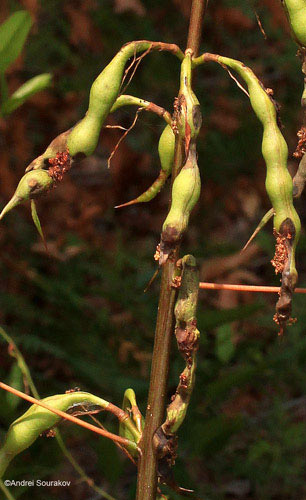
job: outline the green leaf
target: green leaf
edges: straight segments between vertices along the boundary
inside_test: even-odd
[[[32,24],[32,20],[30,14],[26,11],[17,11],[8,18],[0,27],[0,73],[4,72],[10,64],[14,62],[20,53],[23,47]]]
[[[43,242],[46,249],[46,251],[48,251],[45,238],[43,233],[40,221],[37,213],[35,201],[32,198],[31,203],[31,212],[33,221],[38,232]]]
[[[1,111],[4,116],[11,113],[20,106],[31,96],[41,91],[50,86],[52,79],[52,75],[49,73],[44,73],[30,79],[22,85],[14,92],[10,98],[6,100],[2,106]]]
[[[217,330],[216,343],[216,354],[219,360],[224,363],[228,363],[232,357],[235,351],[235,347],[232,342],[231,335],[231,328],[229,324],[221,325]]]

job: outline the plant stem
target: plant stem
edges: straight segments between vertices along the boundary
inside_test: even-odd
[[[163,266],[154,344],[148,399],[144,431],[142,440],[140,444],[141,454],[139,459],[137,489],[136,500],[155,500],[157,485],[157,458],[153,448],[153,440],[154,434],[163,421],[164,414],[171,346],[171,340],[173,329],[174,310],[176,291],[171,286],[179,254],[179,243],[172,255]],[[207,0],[193,0],[192,4],[187,47],[192,49],[196,56],[200,42],[203,15]],[[182,137],[176,140],[175,156],[172,177],[172,184],[182,165],[184,148]]]
[[[15,498],[10,492],[6,486],[4,484],[2,480],[0,480],[0,488],[3,492],[5,494],[5,498],[8,500],[15,500]]]
[[[245,285],[243,284],[223,284],[217,283],[199,282],[199,288],[209,290],[226,290],[230,291],[251,292],[276,293],[280,293],[280,287],[272,286]],[[295,288],[294,293],[299,293],[306,294],[306,288]]]
[[[176,294],[176,290],[171,286],[176,264],[178,258],[179,246],[174,251],[173,258],[167,260],[163,267],[162,274],[154,345],[152,361],[149,392],[143,437],[140,445],[142,454],[139,460],[137,491],[136,500],[155,500],[156,496],[157,478],[157,458],[154,452],[153,445],[153,437],[156,430],[161,424],[163,420],[167,387],[168,374],[171,345],[171,341],[173,329],[173,314]],[[177,171],[182,163],[182,154],[183,148],[180,140],[177,143],[173,172]]]
[[[209,0],[193,0],[191,8],[189,28],[188,34],[187,47],[193,50],[194,56],[197,56],[201,39],[202,26],[204,14]]]

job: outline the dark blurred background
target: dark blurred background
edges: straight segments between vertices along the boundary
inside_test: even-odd
[[[142,112],[135,127],[121,145],[107,170],[107,159],[122,132],[115,129],[103,129],[96,153],[73,168],[60,185],[37,203],[49,250],[48,256],[32,222],[28,204],[17,208],[1,223],[0,296],[1,303],[0,322],[22,350],[42,397],[77,386],[120,405],[125,388],[134,387],[141,409],[145,408],[159,286],[159,278],[145,295],[143,291],[155,269],[153,255],[167,211],[169,184],[152,202],[116,211],[113,207],[136,196],[148,187],[158,173],[157,141],[164,125],[158,118]],[[186,420],[179,434],[179,454],[174,471],[180,485],[193,488],[203,500],[247,500],[298,499],[306,497],[305,455],[306,433],[306,377],[305,296],[294,296],[294,314],[298,319],[282,339],[277,336],[277,326],[272,321],[276,296],[235,292],[201,292],[198,315],[201,340],[196,386]],[[36,74],[52,72],[53,86],[29,99],[24,105],[0,121],[0,203],[2,208],[11,196],[28,163],[41,153],[54,137],[71,126],[86,112],[91,82],[125,42],[136,39],[163,40],[185,46],[190,0],[117,0],[111,1],[1,0],[0,22],[16,10],[27,9],[35,21],[21,55],[6,73],[10,93]],[[270,262],[274,248],[271,222],[242,256],[240,250],[270,205],[264,187],[265,167],[261,154],[261,127],[246,98],[221,67],[209,64],[198,69],[194,86],[202,106],[203,124],[199,140],[199,162],[203,184],[201,198],[194,211],[181,253],[191,252],[198,258],[202,281],[279,285]],[[268,88],[272,87],[281,106],[281,116],[289,149],[289,169],[293,175],[298,163],[292,157],[301,120],[300,99],[303,83],[296,50],[278,0],[263,0],[255,5],[267,38],[260,31],[251,0],[211,0],[205,20],[201,50],[219,53],[247,62]],[[15,498],[54,500],[101,498],[79,479],[53,439],[41,438],[13,461],[5,477],[72,480],[71,488],[14,488]],[[118,500],[135,498],[136,469],[111,442],[68,424],[60,425],[68,447],[87,473]],[[153,53],[143,59],[127,92],[152,101],[171,110],[178,89],[179,63],[169,54]],[[2,439],[9,424],[29,406],[24,402],[1,392],[0,428]],[[22,375],[3,342],[0,357],[0,379],[23,390]],[[168,397],[174,392],[183,363],[173,347]],[[130,126],[136,109],[122,109],[110,117],[107,123]],[[306,244],[304,231],[296,254],[301,286],[306,286],[304,253]],[[109,417],[101,418],[108,429],[116,432],[116,423]],[[303,222],[305,215],[304,198],[296,204]],[[180,497],[167,491],[172,500]]]

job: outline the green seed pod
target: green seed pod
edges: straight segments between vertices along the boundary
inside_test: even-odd
[[[283,5],[289,21],[293,35],[295,39],[300,46],[306,47],[306,0],[282,0]]]
[[[124,72],[125,66],[129,58],[139,52],[149,49],[153,46],[153,43],[148,41],[131,42],[121,48],[121,49],[95,80],[90,91],[88,111],[85,116],[73,129],[68,139],[68,148],[72,157],[81,152],[87,156],[93,153],[96,148],[101,128],[106,118],[110,112],[118,96],[120,89]]]
[[[22,202],[31,198],[35,198],[44,192],[50,189],[54,182],[52,178],[46,170],[38,169],[40,170],[34,170],[27,173],[22,177],[13,196],[6,206],[5,206],[0,215],[0,221],[6,213]]]
[[[104,69],[96,79],[93,84],[90,91],[88,111],[83,119],[72,128],[57,137],[48,147],[44,154],[35,159],[28,167],[27,171],[43,167],[46,160],[55,157],[57,153],[64,152],[69,152],[72,157],[81,154],[88,156],[93,152],[97,145],[99,134],[107,115],[124,105],[137,105],[144,108],[148,107],[152,104],[147,101],[129,96],[118,96],[122,82],[125,65],[129,58],[134,57],[140,52],[154,50],[164,50],[170,52],[181,60],[185,57],[177,45],[160,42],[155,42],[144,40],[129,43],[123,46],[113,59]],[[165,120],[170,123],[170,117]]]
[[[164,129],[160,137],[158,147],[159,156],[161,165],[161,169],[167,176],[171,174],[173,163],[174,158],[175,142],[175,136],[171,127],[171,126],[167,125]]]
[[[279,232],[282,223],[288,218],[290,218],[295,228],[294,249],[297,243],[300,231],[300,220],[293,205],[292,184],[292,179],[288,171],[287,166],[288,148],[285,140],[278,126],[275,105],[260,82],[250,68],[246,67],[243,63],[224,57],[218,56],[218,60],[236,70],[245,81],[248,86],[251,104],[254,111],[264,127],[262,145],[262,151],[267,167],[266,188],[275,213],[274,218],[274,229]]]
[[[40,435],[60,422],[61,417],[40,406],[32,405],[25,413],[11,424],[8,431],[3,445],[0,451],[0,477],[2,477],[7,467],[13,458],[31,445]],[[81,405],[89,409],[96,407],[100,407],[106,409],[109,404],[108,402],[89,393],[83,392],[73,392],[49,397],[42,400],[52,408],[66,412],[75,410]]]
[[[230,67],[237,71],[247,84],[252,107],[263,126],[262,152],[267,168],[266,187],[274,212],[274,233],[276,237],[276,249],[274,258],[272,262],[276,273],[282,272],[282,283],[280,297],[276,305],[276,314],[273,319],[280,325],[280,333],[282,333],[288,320],[290,320],[292,294],[297,282],[297,273],[295,265],[295,250],[299,238],[301,225],[299,217],[293,205],[293,182],[287,168],[288,147],[285,140],[278,126],[275,105],[263,86],[251,70],[239,61],[220,56],[216,56],[217,61]]]
[[[141,202],[147,202],[152,200],[160,191],[164,185],[171,172],[173,164],[174,159],[175,143],[175,136],[170,125],[167,125],[161,135],[159,142],[158,148],[161,166],[161,169],[158,177],[150,187],[142,194],[136,198],[126,203],[117,206],[114,208],[120,208],[131,205]]]
[[[185,164],[178,175],[175,179],[172,188],[172,198],[170,210],[163,225],[161,237],[160,250],[160,257],[159,262],[161,266],[164,263],[175,246],[181,239],[188,224],[190,214],[198,200],[200,193],[201,184],[200,175],[197,163],[195,144],[191,144],[188,157]]]
[[[87,156],[91,155],[95,149],[97,144],[101,128],[112,107],[116,100],[119,93],[125,65],[131,54],[123,47],[95,80],[91,87],[89,99],[89,105],[88,110],[85,116],[73,129],[68,139],[68,146],[71,156],[75,156],[78,153],[83,153]]]

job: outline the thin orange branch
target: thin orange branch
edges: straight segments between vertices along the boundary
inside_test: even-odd
[[[97,427],[84,421],[69,414],[60,410],[55,409],[46,404],[40,400],[38,400],[12,387],[0,382],[0,388],[1,388],[15,395],[28,401],[33,404],[40,406],[54,413],[62,418],[70,421],[91,431],[101,435],[121,444],[125,446],[131,445],[131,441],[125,438],[121,437],[106,430]]]
[[[251,292],[280,293],[280,287],[272,286],[260,286],[252,285],[230,284],[223,284],[215,283],[199,282],[199,289],[218,290],[227,290],[236,291]],[[296,293],[300,293],[305,294],[306,292],[306,288],[297,288],[293,291]]]

